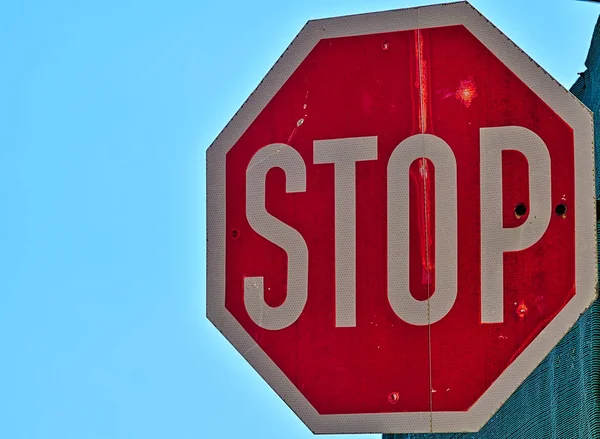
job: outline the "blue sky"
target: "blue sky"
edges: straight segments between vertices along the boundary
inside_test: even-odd
[[[204,153],[210,144],[308,19],[419,5],[429,2],[397,0],[328,0],[228,2],[186,1],[32,1],[4,2],[0,7],[0,324],[0,437],[15,439],[163,439],[247,437],[261,439],[313,437],[309,431],[205,318],[205,222]],[[600,5],[566,0],[472,0],[476,7],[565,86],[570,86],[581,72]]]

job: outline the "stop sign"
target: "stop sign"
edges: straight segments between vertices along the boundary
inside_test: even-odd
[[[590,112],[466,2],[309,22],[207,152],[207,316],[308,426],[317,433],[478,431],[509,397],[595,299],[597,284],[593,136]]]

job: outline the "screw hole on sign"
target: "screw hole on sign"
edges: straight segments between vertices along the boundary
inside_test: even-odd
[[[239,238],[240,233],[237,229],[233,229],[231,232],[231,235],[233,239],[235,239]]]
[[[387,41],[383,41],[382,45],[382,49],[385,51],[387,51],[389,48],[389,42]]]
[[[527,208],[525,204],[523,203],[519,203],[515,208],[515,215],[517,218],[521,218],[523,216],[527,213]]]
[[[397,392],[393,392],[389,394],[388,399],[391,404],[396,404],[399,400],[399,393]]]
[[[564,218],[566,217],[566,213],[567,209],[566,205],[565,205],[561,203],[557,205],[555,209],[556,214]]]

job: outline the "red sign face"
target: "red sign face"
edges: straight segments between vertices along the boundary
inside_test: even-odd
[[[592,121],[587,110],[466,4],[424,8],[417,25],[411,22],[415,9],[369,16],[310,23],[292,46],[304,56],[287,52],[256,93],[208,152],[208,316],[316,433],[369,432],[473,431],[479,429],[543,358],[593,299],[596,285]]]

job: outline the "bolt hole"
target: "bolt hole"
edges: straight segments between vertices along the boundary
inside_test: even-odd
[[[389,49],[389,43],[387,40],[382,43],[382,48],[385,52],[386,51]]]
[[[564,204],[560,203],[562,204],[558,204],[555,209],[556,214],[562,217],[565,217],[566,215],[567,208]]]
[[[233,229],[231,232],[231,235],[233,239],[235,239],[239,238],[240,233],[237,229]]]
[[[399,393],[397,392],[393,392],[389,394],[388,399],[391,404],[396,404],[399,400]]]
[[[517,218],[521,218],[523,216],[527,213],[527,208],[525,204],[523,203],[519,203],[515,208],[515,215]]]

